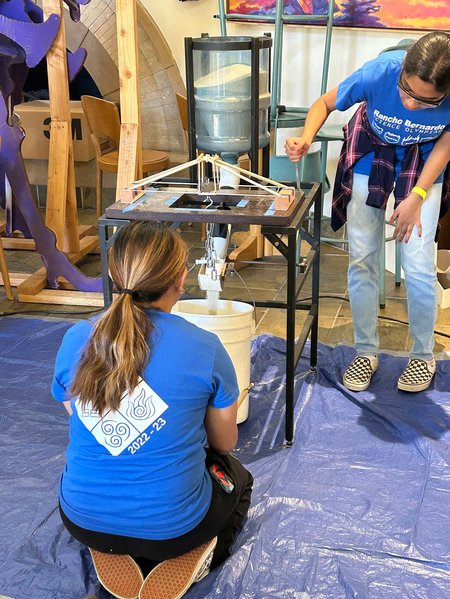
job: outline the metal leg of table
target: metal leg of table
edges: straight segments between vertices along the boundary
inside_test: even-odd
[[[296,281],[297,267],[296,263],[297,247],[299,236],[297,230],[296,234],[289,234],[288,239],[287,276],[287,296],[286,300],[287,304],[286,325],[286,389],[285,442],[287,447],[292,446],[294,434],[294,394],[295,372],[295,334],[296,312]]]
[[[311,371],[315,372],[317,367],[318,337],[319,294],[320,259],[320,243],[322,214],[323,192],[323,186],[321,186],[318,198],[317,199],[314,204],[314,238],[317,244],[316,249],[317,254],[313,264],[312,273],[312,305],[316,307],[316,314],[311,328],[310,345],[310,367]]]
[[[111,305],[112,301],[112,282],[109,276],[107,251],[109,246],[108,242],[109,240],[109,225],[106,223],[99,220],[99,227],[100,252],[101,262],[101,270],[104,305],[105,309]]]

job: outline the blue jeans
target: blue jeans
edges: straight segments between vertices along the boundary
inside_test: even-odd
[[[366,205],[368,193],[368,176],[354,173],[352,198],[347,207],[349,251],[348,287],[354,325],[355,348],[358,355],[378,355],[379,339],[377,329],[378,304],[379,260],[381,244],[384,243],[386,212]],[[410,331],[413,341],[411,357],[427,360],[432,359],[434,344],[434,329],[436,317],[436,283],[435,244],[434,240],[439,213],[442,184],[434,184],[421,208],[422,237],[419,237],[415,226],[408,243],[401,242],[401,261],[405,276]]]

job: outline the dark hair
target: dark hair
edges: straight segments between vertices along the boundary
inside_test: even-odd
[[[173,230],[162,224],[136,220],[118,231],[109,255],[110,274],[119,292],[125,289],[95,323],[91,337],[81,356],[70,391],[73,397],[78,396],[83,407],[89,403],[101,415],[108,409],[117,410],[124,391],[132,392],[136,386],[149,357],[150,350],[148,339],[153,326],[144,309],[157,300],[183,275],[186,265],[186,246],[180,236]]]
[[[432,84],[439,93],[446,94],[450,93],[450,34],[446,32],[432,32],[424,36],[414,43],[407,52],[404,62],[403,68],[407,75],[416,75],[423,81]]]

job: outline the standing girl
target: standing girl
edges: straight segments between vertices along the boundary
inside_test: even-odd
[[[334,109],[345,111],[358,102],[360,107],[344,130],[344,139],[334,187],[332,214],[332,224],[334,231],[347,221],[349,248],[348,286],[354,326],[356,356],[343,375],[344,386],[355,391],[366,390],[378,366],[379,341],[377,332],[378,302],[379,252],[385,236],[385,210],[390,193],[394,191],[395,209],[389,224],[395,224],[394,236],[401,240],[401,257],[407,292],[409,323],[413,344],[408,365],[398,380],[399,390],[415,392],[428,389],[437,368],[433,354],[436,302],[435,239],[439,218],[445,213],[449,198],[448,164],[450,153],[450,33],[432,32],[422,37],[406,51],[390,51],[365,64],[334,89],[320,97],[309,110],[302,137],[288,139],[285,146],[287,155],[294,163],[307,153],[316,134]]]

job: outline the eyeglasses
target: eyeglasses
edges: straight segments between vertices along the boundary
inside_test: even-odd
[[[415,100],[419,105],[425,108],[435,108],[441,105],[442,102],[447,98],[447,93],[439,99],[435,100],[420,97],[415,95],[412,91],[406,84],[402,82],[403,70],[397,84],[400,91],[400,95],[404,94],[405,94],[407,98],[411,98]]]

